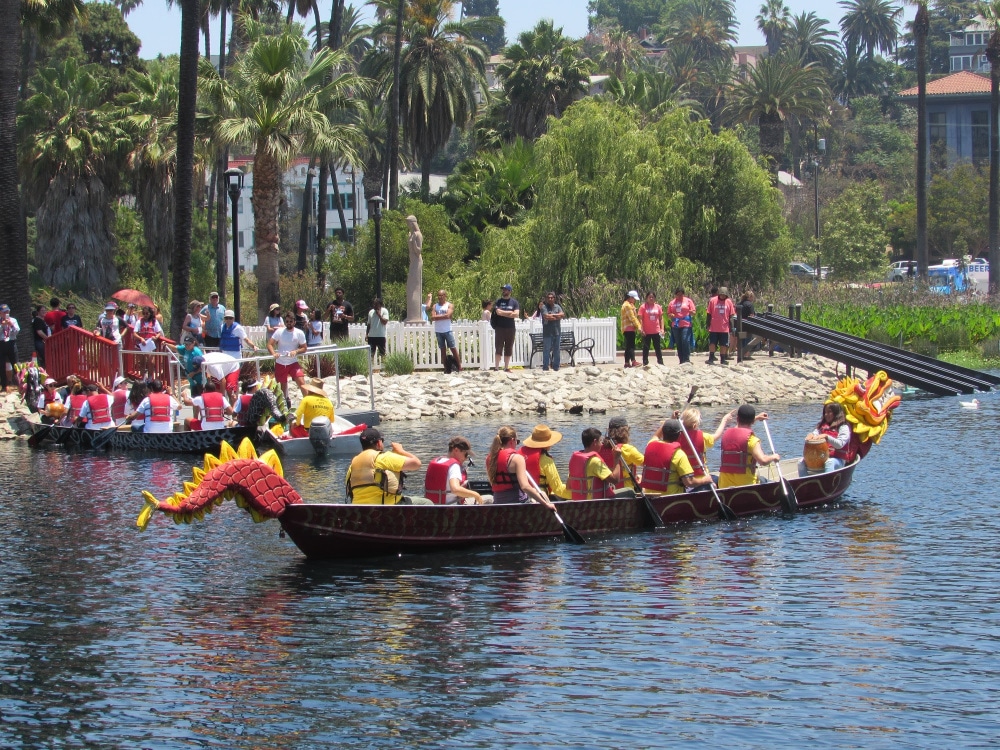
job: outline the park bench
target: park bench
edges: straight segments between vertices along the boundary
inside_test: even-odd
[[[559,346],[560,350],[567,353],[570,358],[570,363],[575,366],[575,354],[583,350],[589,354],[593,365],[597,365],[593,352],[595,342],[593,338],[587,338],[577,341],[573,330],[561,332]],[[532,362],[536,353],[542,356],[544,349],[542,332],[530,332],[529,336],[531,344],[531,351],[529,355],[528,367],[532,369]]]

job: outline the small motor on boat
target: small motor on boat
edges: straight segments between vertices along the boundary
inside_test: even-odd
[[[310,423],[309,432],[309,440],[318,455],[326,455],[328,451],[332,438],[331,423],[328,417],[319,416],[314,418]]]

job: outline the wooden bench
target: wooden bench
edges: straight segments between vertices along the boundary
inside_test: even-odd
[[[571,365],[575,366],[575,354],[581,351],[588,352],[592,361],[592,365],[596,365],[596,360],[593,354],[595,343],[594,339],[588,337],[577,342],[574,330],[560,332],[559,349],[569,355]],[[544,353],[543,333],[539,332],[530,332],[529,336],[531,344],[531,351],[529,355],[528,368],[532,368],[533,359],[535,355]]]

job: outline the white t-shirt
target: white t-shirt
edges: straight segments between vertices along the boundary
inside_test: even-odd
[[[239,361],[230,355],[223,352],[207,352],[204,356],[205,371],[208,375],[217,380],[223,380],[230,373],[239,371],[240,367]]]
[[[318,346],[323,344],[323,321],[312,320],[309,324],[308,346]]]
[[[443,319],[436,319],[432,321],[433,326],[435,333],[444,333],[452,330],[452,318],[445,318]],[[446,314],[451,306],[449,302],[443,304],[435,303],[433,306],[433,313],[436,315]]]
[[[225,419],[218,421],[208,421],[204,418],[206,413],[206,409],[203,397],[199,396],[191,399],[193,405],[195,405],[199,408],[201,417],[201,426],[202,430],[207,430],[222,429],[226,427],[226,423]]]
[[[304,333],[298,328],[294,328],[290,331],[283,325],[282,329],[278,330],[272,335],[271,339],[278,354],[275,360],[277,364],[286,365],[293,364],[298,359],[294,352],[300,347],[306,344],[306,338]]]
[[[464,502],[464,498],[461,498],[450,491],[451,483],[452,478],[457,479],[460,485],[462,481],[462,476],[461,465],[455,464],[450,465],[446,481],[449,490],[446,495],[446,504],[460,504]]]
[[[115,423],[113,419],[109,418],[107,422],[96,423],[88,419],[86,425],[86,429],[93,430],[99,430],[114,427]],[[83,418],[89,418],[91,414],[89,399],[81,408],[79,416]],[[113,397],[106,394],[96,394],[100,397],[106,398],[108,402],[108,412],[110,416],[113,401]]]
[[[173,431],[173,421],[154,422],[150,420],[152,409],[148,396],[139,403],[136,411],[143,415],[144,421],[144,431],[148,433],[169,433]],[[176,412],[179,408],[179,404],[173,396],[169,396],[171,414]]]

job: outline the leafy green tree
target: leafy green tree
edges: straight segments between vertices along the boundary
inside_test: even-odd
[[[898,22],[902,12],[902,5],[896,5],[890,0],[842,0],[841,5],[846,11],[840,22],[844,46],[848,51],[863,50],[870,61],[876,52],[888,53],[894,51],[898,36]]]
[[[488,31],[484,30],[477,32],[476,38],[485,45],[491,55],[499,54],[507,44],[504,29],[506,24],[501,17],[498,0],[470,0],[462,3],[462,13],[464,18],[470,18],[495,19],[495,27]]]
[[[602,70],[613,75],[619,79],[623,78],[626,72],[635,69],[642,57],[642,49],[635,35],[629,31],[615,27],[602,34],[601,43],[603,48],[599,62]]]
[[[53,287],[103,295],[109,293],[117,280],[112,260],[114,251],[112,204],[123,156],[129,149],[128,137],[104,105],[105,91],[96,77],[70,57],[60,67],[41,69],[31,81],[32,94],[24,104],[17,126],[22,145],[21,168],[28,194],[37,207],[37,233],[36,264],[44,283]]]
[[[736,25],[734,4],[732,0],[685,0],[685,2],[671,4],[656,28],[668,45],[684,44],[692,48],[696,60],[703,62],[732,57],[732,46],[736,38]]]
[[[928,188],[928,241],[935,254],[941,257],[958,257],[964,254],[981,255],[983,250],[988,247],[988,202],[989,198],[988,175],[967,163],[961,163],[948,170],[935,173]]]
[[[791,13],[784,0],[766,0],[760,7],[756,20],[758,29],[763,33],[768,50],[769,55],[776,55],[781,48],[785,36],[790,26]]]
[[[828,73],[835,69],[839,54],[836,33],[827,27],[828,21],[817,16],[815,12],[804,12],[792,17],[790,26],[785,35],[783,53],[791,59],[797,59],[802,66],[813,64],[820,66]]]
[[[498,72],[508,103],[508,116],[513,134],[533,141],[545,132],[547,118],[551,116],[558,118],[573,101],[586,94],[589,77],[593,64],[589,59],[580,59],[577,55],[577,45],[562,34],[562,28],[556,29],[551,21],[542,20],[532,30],[521,33],[517,42],[506,49],[507,62],[498,66]]]
[[[822,249],[824,259],[830,264],[837,279],[854,279],[883,269],[886,261],[885,249],[889,239],[887,230],[888,212],[880,186],[873,181],[850,186],[827,207],[823,224]]]
[[[642,29],[649,29],[659,21],[667,5],[667,0],[588,0],[588,25],[590,30],[594,31],[607,22],[611,22],[625,30],[636,34]]]
[[[880,99],[870,95],[852,99],[853,117],[846,125],[841,146],[844,159],[852,177],[881,180],[887,189],[899,196],[901,192],[913,190],[914,161],[915,111],[907,110],[898,122],[882,113]]]

